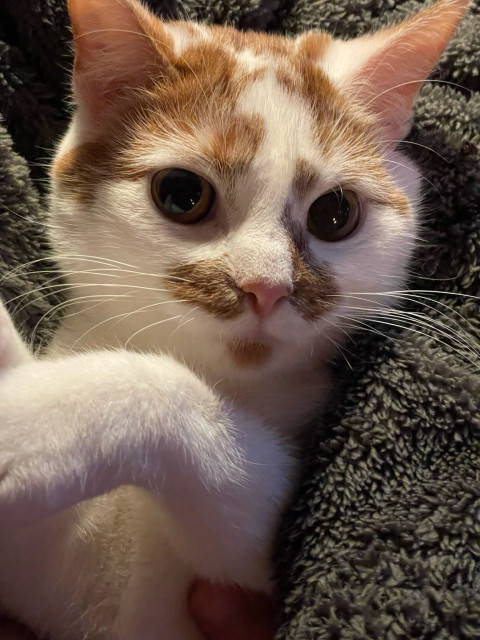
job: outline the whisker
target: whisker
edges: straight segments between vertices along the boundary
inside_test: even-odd
[[[454,341],[458,346],[462,346],[475,353],[475,347],[472,345],[471,336],[460,327],[460,330],[455,331],[439,320],[423,314],[416,312],[379,306],[372,309],[364,307],[352,306],[350,304],[349,309],[355,311],[360,311],[362,318],[367,318],[369,313],[373,313],[373,318],[380,316],[392,317],[399,318],[412,323],[415,320],[419,326],[424,326],[430,329],[434,327],[437,333]],[[370,300],[356,296],[350,296],[350,297],[370,302]],[[453,320],[454,324],[459,327],[457,322]]]
[[[132,340],[138,335],[143,332],[155,326],[183,317],[183,313],[175,316],[163,319],[141,328],[132,334],[126,342],[123,348],[127,349]]]
[[[401,83],[389,88],[374,96],[373,95],[372,99],[364,105],[368,108],[372,103],[380,97],[390,92],[402,87],[414,84],[421,85],[427,83],[433,83],[444,84],[454,86],[463,90],[467,91],[473,96],[473,91],[468,88],[457,83],[452,82],[443,80],[427,79],[428,80],[421,79],[423,80],[414,80]]]
[[[339,294],[325,294],[329,297],[340,297],[350,295],[380,296],[389,295],[396,295],[404,293],[410,294],[415,293],[422,293],[449,295],[456,297],[462,297],[480,301],[480,297],[478,296],[456,292],[434,290],[414,289],[404,289],[402,290],[389,290],[378,292],[352,292],[354,293],[347,292]]]
[[[142,276],[148,276],[176,281],[180,281],[191,282],[187,279],[163,273],[152,273],[141,271],[138,266],[116,260],[102,256],[97,256],[85,254],[75,254],[57,253],[51,256],[47,256],[23,263],[6,273],[0,281],[0,285],[4,284],[5,280],[30,267],[39,263],[57,260],[77,260],[83,262],[91,262],[108,266],[110,271],[115,271],[115,267],[120,273],[127,273]],[[63,274],[82,272],[83,270],[78,271],[74,270],[62,270]],[[35,274],[40,273],[48,273],[55,270],[55,267],[49,270],[35,271]],[[119,267],[129,267],[127,269]],[[61,270],[57,268],[58,273]]]
[[[463,331],[463,328],[458,321],[452,318],[447,314],[437,309],[434,305],[438,305],[447,309],[457,316],[464,323],[470,327],[473,333],[477,333],[477,331],[469,321],[456,310],[439,300],[433,300],[425,296],[415,295],[406,291],[394,294],[397,299],[419,304],[433,311],[443,317],[452,322]],[[341,295],[337,294],[340,298],[354,299],[371,303],[378,304],[378,310],[384,309],[389,311],[393,308],[388,305],[384,305],[381,301],[371,300],[369,295],[380,295],[383,297],[384,294],[366,294],[362,295],[344,294]],[[405,310],[405,313],[420,313]],[[432,303],[434,304],[427,304],[427,301]],[[358,308],[363,309],[363,307]]]
[[[104,297],[110,299],[128,296],[128,294],[123,294],[107,295],[103,296],[100,294],[93,294],[78,297],[64,301],[52,307],[46,311],[37,323],[33,331],[34,336],[40,324],[44,320],[51,315],[56,313],[65,307],[70,306],[77,303],[81,300],[90,299],[90,300],[94,299],[96,300],[101,299]]]
[[[167,290],[154,287],[146,287],[130,284],[108,283],[94,283],[96,284],[86,283],[66,284],[51,285],[47,285],[49,289],[54,289],[54,294],[59,294],[72,291],[76,289],[91,289],[100,290],[105,288],[110,289],[125,289],[129,292],[134,293],[137,291],[153,291],[155,294],[167,291]],[[13,311],[14,315],[20,313],[27,308],[32,302],[27,300],[27,302],[23,306],[17,305]],[[30,292],[21,295],[20,298],[28,297]]]
[[[41,324],[49,317],[54,315],[63,309],[76,304],[81,299],[88,299],[102,302],[106,302],[114,298],[123,297],[129,294],[107,295],[103,296],[97,293],[96,295],[84,296],[64,301],[48,309],[41,317],[36,324],[31,333],[30,343],[33,344],[36,340],[38,331]]]
[[[411,324],[407,323],[401,324],[401,319],[396,322],[388,321],[380,319],[375,315],[370,319],[376,323],[401,329],[415,333],[434,341],[435,342],[442,345],[458,354],[463,360],[469,362],[476,370],[479,367],[480,361],[476,362],[469,357],[459,349],[445,342],[436,336],[424,332],[419,329],[415,329]],[[355,321],[360,323],[369,328],[369,325],[359,320],[355,319]],[[341,316],[351,321],[353,319],[348,316]],[[365,320],[369,319],[367,316]]]
[[[192,318],[185,322],[179,323],[175,329],[169,334],[169,338],[170,338],[183,326],[188,322],[195,319],[196,318]],[[193,307],[186,312],[183,317],[185,318],[192,313],[198,310],[200,308],[197,306]]]
[[[398,309],[396,313],[390,314],[386,311],[381,312],[381,315],[389,317],[392,315],[406,321],[408,320],[415,321],[418,325],[431,329],[433,324],[437,333],[451,340],[460,347],[464,347],[476,354],[475,346],[470,341],[463,337],[460,332],[456,332],[440,321],[429,317],[421,317],[421,314],[411,312],[399,312]],[[464,333],[465,336],[470,337],[469,334]]]
[[[420,177],[420,179],[428,183],[437,193],[440,198],[441,198],[442,202],[445,202],[445,198],[437,186],[422,174],[417,174],[419,173],[415,169],[397,161],[388,158],[384,158],[384,161],[397,166],[400,166],[414,173]]]
[[[415,146],[421,147],[433,153],[443,160],[446,164],[453,164],[452,162],[443,156],[436,150],[423,144],[419,143],[409,140],[392,140],[394,139],[385,141],[388,143],[409,144]]]
[[[116,319],[116,322],[112,325],[115,326],[127,318],[151,308],[174,302],[184,302],[186,301],[169,300],[165,301],[159,301],[134,310],[133,311],[125,312],[112,316],[102,320],[91,327],[86,331],[82,335],[76,339],[71,348],[76,348],[77,344],[81,342],[88,335],[96,329],[101,326]]]
[[[343,323],[345,327],[355,330],[364,330],[379,336],[385,339],[391,340],[395,340],[394,337],[382,332],[377,328],[372,326],[366,322],[353,317],[342,315],[337,316],[344,321],[346,320],[351,324],[347,324]]]

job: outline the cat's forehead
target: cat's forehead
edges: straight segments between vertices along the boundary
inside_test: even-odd
[[[167,45],[179,58],[190,46],[204,43],[219,46],[238,56],[239,60],[249,63],[255,67],[273,59],[292,59],[299,54],[313,60],[317,60],[326,53],[329,45],[333,40],[331,36],[322,32],[307,32],[297,37],[291,37],[252,31],[241,31],[233,27],[222,25],[205,25],[197,23],[181,21],[164,22],[156,27],[162,30],[158,37],[162,39],[162,47],[165,46],[165,35],[169,38]]]
[[[270,169],[279,185],[283,174],[291,180],[291,172],[299,166],[323,164],[323,170],[328,171],[328,161],[332,159],[336,173],[359,173],[352,169],[352,159],[374,166],[378,156],[369,118],[363,113],[359,114],[333,85],[321,64],[321,56],[331,39],[327,34],[307,33],[297,39],[251,32],[244,33],[228,27],[209,27],[186,23],[170,23],[162,27],[171,33],[171,47],[175,52],[169,72],[151,89],[140,96],[132,141],[142,141],[131,156],[138,158],[139,146],[145,151],[141,161],[159,161],[158,153],[185,155],[185,162],[194,160],[227,178],[246,171],[255,163],[267,174]],[[154,149],[159,138],[162,142],[162,150]]]
[[[280,201],[289,189],[301,197],[322,178],[324,188],[336,187],[336,180],[351,184],[362,174],[365,183],[377,184],[388,180],[374,141],[369,118],[357,112],[334,86],[320,63],[331,39],[327,34],[307,33],[295,39],[252,32],[243,33],[228,27],[211,27],[183,22],[162,24],[161,44],[163,56],[168,50],[170,63],[148,88],[134,93],[123,109],[119,109],[94,142],[72,151],[67,163],[58,163],[54,175],[61,181],[66,178],[71,188],[89,197],[97,180],[113,178],[133,178],[162,167],[179,166],[202,173],[224,191],[238,190],[242,177],[248,174],[255,179],[259,191],[269,186],[269,198],[275,191]]]

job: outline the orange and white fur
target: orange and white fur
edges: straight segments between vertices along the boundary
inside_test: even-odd
[[[312,31],[292,39],[185,22],[162,22],[135,0],[69,0],[76,52],[73,87],[76,110],[52,166],[51,240],[71,288],[71,302],[45,357],[36,358],[20,340],[6,311],[0,308],[0,608],[53,640],[193,640],[200,637],[187,613],[186,594],[194,576],[268,590],[270,544],[295,475],[294,438],[318,411],[330,386],[327,362],[352,325],[371,305],[390,306],[401,288],[418,225],[419,173],[395,147],[408,131],[414,99],[468,7],[467,0],[442,0],[404,23],[346,42]]]

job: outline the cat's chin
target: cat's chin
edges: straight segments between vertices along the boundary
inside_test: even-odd
[[[237,338],[226,343],[226,349],[229,356],[237,366],[244,367],[261,366],[271,359],[274,351],[274,346],[272,341],[262,341],[246,338]]]
[[[231,335],[225,338],[224,343],[225,348],[230,360],[239,368],[261,367],[272,361],[275,354],[279,350],[280,346],[279,340],[275,337],[261,325],[256,325],[247,331],[243,331],[237,335]]]

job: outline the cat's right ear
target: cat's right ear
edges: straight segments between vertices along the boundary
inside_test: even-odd
[[[437,63],[459,23],[468,10],[470,0],[437,0],[437,2],[401,23],[349,41],[332,40],[322,61],[335,85],[347,96],[365,110],[377,116],[380,136],[388,146],[396,146],[408,133],[411,123],[413,103],[421,86]]]
[[[169,64],[173,49],[173,43],[171,37],[163,27],[162,22],[135,0],[68,0],[68,6],[73,30],[75,53],[75,61],[73,79],[74,100],[96,124],[100,123],[131,90],[147,85],[152,78],[161,76]]]

